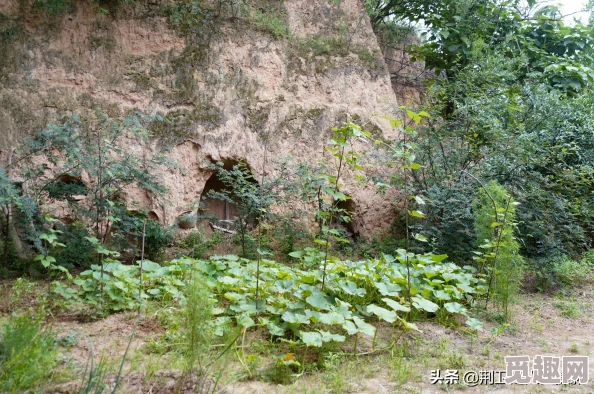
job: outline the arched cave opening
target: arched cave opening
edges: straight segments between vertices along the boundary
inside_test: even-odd
[[[80,177],[66,174],[63,174],[55,179],[55,181],[48,185],[46,189],[48,192],[50,198],[61,200],[77,200],[88,194],[88,190],[86,185]]]
[[[237,197],[233,193],[233,189],[234,185],[221,179],[220,172],[215,170],[207,181],[201,194],[198,215],[200,219],[204,219],[212,227],[230,233],[236,230],[235,222],[245,215],[245,212],[238,211],[236,204]],[[221,168],[225,171],[231,171],[238,166],[242,166],[248,174],[251,174],[251,170],[247,164],[243,164],[236,160],[224,160]],[[213,197],[211,193],[227,193],[231,201]],[[251,227],[255,227],[258,221],[252,217],[247,224]],[[257,185],[257,181],[249,175],[244,179]],[[208,226],[204,226],[204,230],[207,231]]]
[[[336,203],[336,207],[344,211],[340,213],[339,212],[338,216],[349,216],[350,220],[349,221],[341,220],[338,218],[335,219],[335,224],[342,228],[351,239],[354,240],[357,238],[358,234],[355,229],[353,222],[355,209],[355,204],[351,198],[344,201],[339,201]]]

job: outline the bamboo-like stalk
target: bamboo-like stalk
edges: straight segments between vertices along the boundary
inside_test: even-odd
[[[143,266],[144,256],[145,246],[146,224],[146,220],[145,218],[143,225],[142,241],[141,252],[140,267],[139,272],[140,270],[139,283],[139,310],[141,305],[142,297],[143,277],[142,278],[143,272]]]
[[[256,292],[255,296],[256,308],[256,315],[260,314],[259,313],[259,287],[260,283],[259,279],[261,260],[261,230],[262,224],[261,221],[258,225],[258,255],[256,277]],[[267,154],[268,142],[269,141],[265,140],[264,149],[264,154],[262,168],[262,181],[260,187],[260,206],[262,206],[263,195],[263,191],[266,177],[266,164]]]

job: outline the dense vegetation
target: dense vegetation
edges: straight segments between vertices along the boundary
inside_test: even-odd
[[[513,303],[528,280],[536,278],[537,290],[550,291],[584,282],[594,271],[592,248],[594,205],[594,62],[592,48],[593,24],[565,24],[555,6],[538,7],[533,0],[525,7],[512,0],[366,0],[366,7],[374,29],[389,51],[400,46],[418,66],[423,87],[419,101],[385,116],[400,138],[386,142],[350,119],[334,128],[325,149],[328,159],[308,164],[287,156],[277,175],[258,179],[246,163],[207,163],[225,187],[207,196],[234,205],[238,218],[231,229],[217,229],[209,236],[197,229],[178,235],[177,225],[165,229],[141,207],[131,207],[125,198],[126,188],[137,187],[154,199],[167,195],[159,173],[162,169],[181,170],[167,155],[167,139],[148,149],[153,137],[150,126],[168,119],[134,112],[119,118],[100,111],[87,120],[76,115],[48,125],[27,138],[0,172],[1,275],[10,278],[21,276],[45,281],[35,308],[16,308],[24,279],[17,279],[0,341],[0,389],[9,392],[40,389],[43,382],[58,378],[54,334],[42,323],[52,315],[67,312],[89,319],[101,319],[117,312],[153,309],[167,331],[166,340],[149,344],[147,354],[178,353],[183,361],[183,382],[192,378],[199,392],[215,392],[227,359],[233,352],[251,379],[257,370],[243,340],[250,329],[276,348],[270,380],[285,383],[312,368],[311,351],[320,359],[336,348],[352,356],[397,349],[401,333],[380,349],[376,345],[378,332],[420,331],[414,321],[431,320],[458,327],[474,335],[485,317],[503,323],[513,321]],[[399,190],[393,205],[399,216],[385,237],[370,239],[349,229],[353,218],[343,186],[346,179],[376,186],[378,191]],[[176,2],[167,10],[171,22],[190,30],[216,22],[220,15],[201,1]],[[90,354],[90,367],[82,373],[81,392],[104,392],[110,375],[116,391],[128,350],[118,369],[108,367],[106,359]],[[292,38],[282,19],[235,0],[226,5],[234,17],[249,15],[252,24],[282,41]],[[51,15],[65,12],[74,2],[50,0],[35,4]],[[68,207],[69,221],[51,218],[51,203]],[[190,227],[207,218],[192,213],[181,219]],[[364,352],[357,346],[362,337],[370,338],[372,347]],[[374,168],[374,176],[364,176],[364,168]]]

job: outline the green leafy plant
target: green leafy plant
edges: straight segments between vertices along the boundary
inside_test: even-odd
[[[478,198],[475,204],[477,241],[479,246],[485,252],[475,252],[477,256],[475,259],[480,266],[479,272],[487,274],[489,284],[486,303],[488,303],[490,295],[502,306],[505,316],[509,319],[509,305],[515,296],[521,284],[524,262],[519,252],[520,246],[514,235],[516,226],[515,219],[515,203],[511,195],[501,186],[493,181],[481,187],[478,193]]]
[[[223,241],[223,237],[220,232],[214,231],[209,239],[199,230],[193,231],[178,242],[177,246],[180,248],[185,250],[187,256],[197,259],[205,258],[208,251]]]
[[[126,265],[116,260],[110,259],[104,259],[104,263],[100,265],[93,264],[89,269],[82,272],[70,283],[55,283],[54,292],[64,298],[72,307],[83,306],[84,313],[102,315],[120,311],[137,309],[145,299],[160,301],[178,301],[184,298],[183,292],[184,284],[188,271],[184,268],[169,266],[163,266],[148,260],[142,261],[142,275],[140,271],[140,265]]]
[[[12,314],[2,328],[2,335],[0,339],[0,391],[7,393],[15,393],[30,392],[41,390],[43,386],[52,380],[58,360],[58,351],[55,346],[55,335],[49,330],[43,327],[43,322],[37,317],[26,313],[18,315]]]
[[[180,381],[180,385],[187,379],[194,377],[196,385],[194,390],[198,393],[207,394],[217,392],[219,381],[227,365],[225,357],[235,342],[236,338],[226,345],[224,349],[213,356],[214,345],[216,337],[214,332],[215,328],[212,323],[213,313],[213,304],[217,302],[212,297],[208,287],[201,276],[193,274],[191,280],[184,290],[185,298],[183,332],[183,343],[185,359],[184,378]]]
[[[211,189],[208,193],[208,197],[230,203],[235,206],[237,213],[237,218],[234,222],[235,228],[239,237],[242,250],[242,256],[247,257],[251,238],[249,234],[250,229],[254,227],[261,218],[262,215],[266,215],[270,206],[279,200],[280,177],[263,184],[259,184],[245,163],[241,162],[236,164],[230,169],[226,169],[222,163],[213,164],[212,169],[216,171],[219,178],[226,188],[218,191]]]
[[[407,290],[407,259],[410,265],[412,308],[422,314],[432,314],[441,308],[453,314],[467,314],[467,309],[464,305],[470,299],[485,292],[484,282],[475,278],[471,267],[463,269],[451,263],[442,263],[445,256],[425,255],[415,255],[399,249],[397,258],[387,255],[380,259],[355,262],[335,260],[328,262],[326,284],[323,292],[317,286],[322,282],[322,269],[303,271],[283,266],[271,260],[262,259],[260,270],[260,292],[257,309],[255,295],[257,284],[257,262],[230,256],[214,256],[208,261],[196,261],[188,259],[173,260],[170,265],[180,267],[193,267],[203,275],[221,303],[214,324],[223,328],[234,321],[240,326],[247,328],[258,326],[267,327],[271,337],[308,346],[320,347],[327,342],[344,342],[347,336],[361,333],[374,337],[376,328],[365,321],[372,317],[392,323],[399,322],[404,328],[417,329],[406,317],[412,309],[405,303]],[[479,323],[474,319],[468,318],[468,324],[474,327]]]
[[[594,266],[585,259],[579,262],[567,256],[564,256],[552,264],[552,273],[561,284],[568,287],[579,286],[587,282],[592,276],[594,272]]]
[[[251,10],[249,18],[252,23],[259,29],[269,32],[275,39],[290,38],[290,31],[286,21],[280,13],[269,10],[264,11],[256,9],[257,10]]]
[[[92,223],[96,238],[104,245],[109,235],[115,238],[119,226],[126,217],[127,211],[121,195],[125,188],[134,185],[155,196],[164,194],[165,188],[153,175],[154,170],[169,163],[165,154],[167,147],[147,154],[130,152],[127,148],[132,140],[144,147],[150,140],[151,134],[143,125],[151,119],[139,113],[132,113],[122,118],[113,118],[99,110],[92,119],[83,122],[76,113],[66,121],[49,124],[42,130],[28,137],[9,166],[15,175],[24,178],[29,186],[20,200],[23,204],[32,204],[34,209],[23,209],[30,213],[22,219],[30,219],[19,225],[25,235],[34,242],[43,230],[43,223],[33,217],[40,212],[40,202],[65,201],[73,213],[82,220]],[[41,158],[43,165],[33,164],[33,158]]]
[[[56,258],[50,255],[50,250],[60,247],[65,247],[65,244],[58,242],[58,234],[62,234],[62,231],[50,228],[48,230],[40,235],[39,240],[42,245],[40,249],[42,253],[37,256],[34,260],[39,261],[44,268],[48,269],[48,271],[52,269],[60,271],[66,274],[70,278],[72,278],[68,270],[62,266],[56,264]],[[47,216],[45,218],[46,222],[51,223],[59,222],[58,220]],[[51,282],[48,281],[48,292],[51,292]]]
[[[414,193],[413,182],[414,172],[422,168],[420,164],[416,163],[416,151],[419,147],[411,139],[417,135],[416,129],[412,126],[413,122],[416,124],[420,124],[423,118],[430,116],[427,112],[423,111],[417,113],[401,105],[400,110],[403,119],[388,117],[383,117],[390,122],[391,127],[397,129],[400,133],[401,137],[397,140],[388,143],[380,140],[375,141],[376,145],[387,147],[390,166],[396,165],[396,172],[390,176],[389,184],[380,182],[377,184],[382,192],[388,187],[397,185],[403,188],[402,194],[404,213],[404,232],[405,250],[409,251],[411,238],[421,242],[427,242],[428,240],[425,236],[419,233],[411,234],[410,229],[410,225],[411,219],[425,219],[425,214],[418,207],[426,204],[423,197]],[[407,277],[408,301],[412,305],[413,301],[412,299],[413,295],[411,286],[410,265],[407,252],[405,256],[407,268]],[[417,205],[417,209],[412,209],[411,199]]]
[[[408,318],[412,310],[418,315],[433,316],[440,308],[450,314],[468,315],[468,306],[486,291],[485,280],[475,278],[475,269],[471,267],[461,268],[452,263],[444,263],[445,255],[418,255],[398,249],[396,257],[385,255],[381,258],[355,262],[334,260],[328,262],[325,289],[321,291],[323,256],[317,254],[313,267],[306,270],[282,265],[272,260],[253,261],[230,255],[212,257],[208,260],[179,259],[160,265],[144,261],[142,299],[187,301],[186,279],[191,275],[200,275],[207,284],[218,303],[212,312],[215,317],[211,322],[214,334],[220,336],[234,323],[243,328],[261,326],[268,330],[270,337],[296,344],[319,347],[328,342],[344,342],[347,337],[360,333],[374,337],[376,328],[367,321],[371,319],[399,324],[406,329],[418,329]],[[106,312],[135,309],[138,304],[139,267],[123,265],[119,262],[105,264],[103,282],[106,295],[103,307]],[[74,278],[75,288],[55,288],[55,292],[66,298],[94,308],[101,307],[101,267],[95,266]],[[468,317],[466,324],[475,328],[481,325],[476,319]],[[201,292],[196,297],[200,297],[200,306],[208,302]],[[407,302],[410,284],[411,303]],[[256,288],[260,293],[256,302]]]
[[[332,129],[333,133],[332,137],[325,149],[330,153],[334,161],[334,168],[330,169],[324,166],[320,166],[320,171],[314,175],[315,180],[314,187],[309,189],[315,194],[317,201],[316,219],[319,225],[319,235],[313,242],[319,246],[323,261],[321,290],[325,287],[326,267],[328,262],[337,258],[329,255],[330,246],[332,241],[349,243],[348,239],[341,237],[341,230],[332,227],[336,221],[350,223],[350,213],[345,209],[339,206],[340,202],[346,201],[350,198],[339,189],[343,186],[340,182],[344,172],[348,169],[355,171],[360,171],[364,169],[360,164],[360,155],[353,147],[354,141],[363,141],[370,136],[369,132],[364,132],[360,126],[348,120],[344,125]],[[354,175],[355,179],[360,180],[365,178],[361,175]],[[301,257],[294,254],[293,257]]]

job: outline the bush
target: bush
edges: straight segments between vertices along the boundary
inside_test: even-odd
[[[202,231],[194,230],[178,243],[178,247],[186,250],[188,256],[198,259],[205,258],[208,251],[223,241],[223,237],[220,232],[214,231],[210,239],[208,239]]]
[[[46,382],[51,380],[57,360],[57,353],[54,334],[42,327],[41,321],[29,315],[13,315],[2,329],[2,339],[0,343],[0,391],[4,393],[15,393],[36,391]]]
[[[290,253],[296,250],[297,243],[310,238],[310,236],[305,228],[300,222],[287,216],[279,215],[272,218],[271,223],[273,224],[273,228],[271,232],[272,243],[276,245],[283,259],[287,258]]]
[[[146,220],[145,249],[145,258],[155,261],[162,261],[164,257],[164,252],[167,247],[173,240],[173,233],[172,229],[162,226],[157,222],[149,218],[146,212],[133,212],[128,211],[118,213],[120,218],[118,222],[114,224],[111,246],[114,249],[127,252],[126,260],[134,261],[139,259],[141,252],[143,228]]]
[[[552,272],[557,281],[563,285],[572,287],[574,286],[578,286],[585,283],[589,279],[592,274],[592,267],[586,259],[584,259],[580,262],[565,256],[553,263]]]
[[[520,253],[520,245],[514,235],[516,227],[515,218],[515,202],[505,189],[495,181],[491,181],[479,190],[474,204],[475,220],[476,246],[484,251],[477,258],[479,271],[488,275],[489,293],[504,311],[506,318],[509,318],[509,305],[518,291],[522,280],[524,261]]]
[[[91,235],[82,222],[75,222],[59,228],[63,232],[60,235],[60,241],[67,246],[61,248],[57,248],[52,251],[52,255],[57,259],[55,264],[69,269],[80,268],[87,269],[93,260],[93,253],[94,249],[92,244],[85,239]]]
[[[472,208],[472,203],[476,196],[476,188],[468,182],[461,181],[447,186],[436,185],[429,188],[426,192],[426,207],[424,211],[426,219],[419,223],[412,224],[413,232],[422,234],[429,239],[431,243],[423,243],[412,240],[412,247],[415,251],[432,252],[438,251],[447,254],[452,261],[460,265],[464,265],[472,261],[473,251],[475,247],[475,232],[474,224],[475,218]]]
[[[13,244],[10,240],[2,239],[0,242],[0,278],[7,278],[14,274],[15,270],[24,265],[20,260],[17,254]]]
[[[145,257],[154,261],[162,261],[164,258],[166,248],[173,242],[173,232],[171,228],[162,226],[158,223],[151,220],[147,220],[146,224],[145,247]]]

